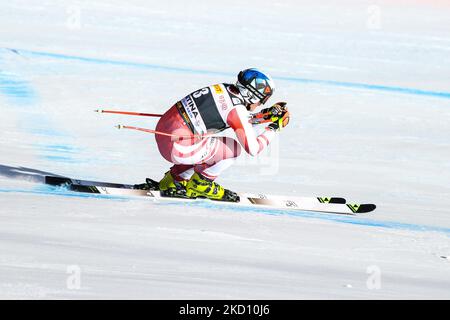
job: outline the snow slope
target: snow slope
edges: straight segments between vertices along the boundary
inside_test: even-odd
[[[1,5],[0,16],[0,298],[51,299],[55,298],[246,299],[299,299],[303,298],[346,299],[450,299],[450,212],[446,199],[450,194],[450,5],[444,1],[322,1],[312,4],[306,1],[186,2],[178,0],[161,2],[151,1],[40,1],[11,0]],[[320,214],[220,209],[208,204],[158,204],[146,199],[104,198],[73,193],[38,183],[46,173],[125,183],[141,182],[145,176],[160,178],[170,165],[157,154],[153,136],[142,133],[116,130],[113,126],[120,123],[154,128],[155,119],[101,115],[91,111],[99,107],[161,113],[187,93],[210,83],[233,81],[239,69],[255,66],[268,71],[275,78],[277,89],[272,101],[288,100],[293,119],[268,152],[258,159],[243,157],[219,179],[222,184],[234,190],[296,195],[338,195],[357,202],[374,202],[379,206],[375,212],[355,218]]]

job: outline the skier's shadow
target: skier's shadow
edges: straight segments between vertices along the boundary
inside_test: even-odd
[[[56,174],[35,169],[24,167],[17,167],[2,165],[0,163],[0,176],[2,176],[13,179],[17,179],[24,180],[32,182],[43,183],[45,180],[45,176],[49,175],[56,176],[61,176]]]

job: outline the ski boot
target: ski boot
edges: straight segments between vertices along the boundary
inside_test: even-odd
[[[235,202],[239,202],[240,198],[235,192],[225,189],[221,186],[212,180],[207,178],[196,172],[195,172],[187,183],[186,190],[186,196],[190,198],[196,198],[198,197],[203,198],[207,198],[213,200],[226,201]]]
[[[168,171],[159,183],[159,188],[161,195],[161,196],[170,197],[186,197],[186,188],[187,182],[186,180],[178,181],[173,178],[172,174]]]

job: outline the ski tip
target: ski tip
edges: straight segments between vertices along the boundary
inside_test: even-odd
[[[375,210],[376,209],[376,205],[374,204],[364,204],[363,206],[362,204],[362,209],[360,208],[361,211],[357,211],[360,212],[370,212]]]
[[[117,129],[123,129],[124,127],[124,126],[120,124],[115,126]]]
[[[101,109],[97,109],[95,110],[94,111],[94,112],[101,113],[104,111]]]
[[[367,213],[375,210],[376,209],[376,205],[374,204],[347,204],[347,206],[351,209],[353,213]]]

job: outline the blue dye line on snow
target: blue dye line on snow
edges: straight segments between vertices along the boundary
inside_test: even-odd
[[[412,88],[379,85],[375,85],[363,83],[344,82],[327,80],[319,80],[309,79],[290,77],[278,77],[278,79],[287,81],[316,84],[332,86],[349,88],[354,89],[359,89],[375,91],[380,91],[398,93],[415,95],[436,97],[439,98],[450,99],[450,92],[444,92],[424,90]]]
[[[8,73],[9,72],[0,71],[0,93],[5,96],[15,104],[21,106],[29,106],[33,104],[35,99],[35,94],[34,92],[27,82],[20,79],[14,74]]]
[[[108,199],[118,201],[131,201],[130,197],[121,196],[113,195],[107,195],[88,193],[74,192],[62,187],[43,186],[32,189],[18,189],[0,188],[0,193],[21,193],[28,194],[45,195],[60,196],[74,198],[81,198],[104,199]]]
[[[175,67],[153,64],[135,62],[118,60],[114,60],[97,58],[93,58],[78,56],[62,54],[44,52],[32,51],[30,50],[14,49],[18,52],[23,55],[37,56],[57,59],[70,60],[98,64],[111,65],[131,67],[149,69],[153,69],[167,71],[187,73],[201,74],[222,75],[228,76],[232,75],[235,76],[234,74],[216,71],[212,71],[179,67]]]
[[[226,76],[235,76],[235,74],[225,72],[188,68],[176,67],[145,63],[127,61],[104,59],[70,55],[36,51],[17,49],[9,49],[17,52],[20,54],[52,58],[56,59],[71,60],[90,63],[140,68],[159,70],[184,73],[204,74]],[[309,84],[314,84],[364,90],[388,92],[415,95],[426,96],[438,98],[450,99],[450,92],[425,90],[413,88],[400,87],[392,86],[376,85],[364,83],[345,82],[339,81],[311,79],[296,77],[273,77],[277,79],[291,82],[295,82]]]
[[[52,161],[66,163],[79,163],[84,161],[71,157],[79,152],[79,148],[74,147],[69,145],[53,144],[43,144],[38,146],[44,153],[43,158],[47,160]]]
[[[257,207],[237,207],[230,204],[223,204],[221,208],[228,210],[259,214],[282,216],[282,215],[331,221],[341,223],[371,227],[412,231],[433,232],[437,232],[450,235],[450,228],[404,223],[392,221],[381,221],[363,217],[338,214],[331,214],[316,212],[285,209],[272,209]],[[160,204],[163,205],[199,206],[203,208],[216,210],[219,208],[213,204],[208,202],[206,201],[175,203],[177,202]],[[371,215],[376,214],[375,212],[363,214],[366,215]]]
[[[68,145],[54,144],[50,144],[48,145],[44,145],[43,144],[42,149],[54,152],[74,153],[78,152],[78,148]]]

